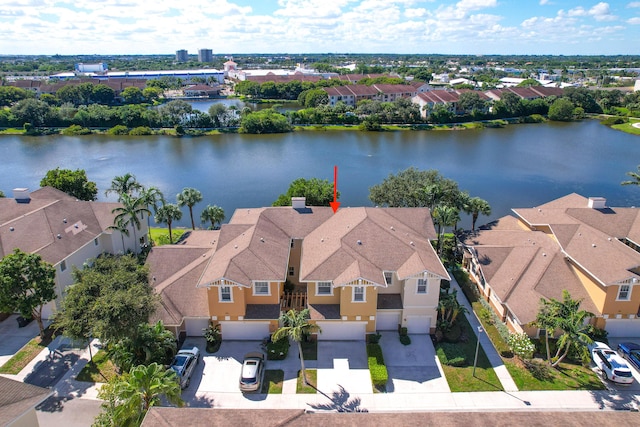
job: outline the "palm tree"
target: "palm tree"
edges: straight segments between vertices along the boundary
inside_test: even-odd
[[[224,210],[216,205],[212,206],[208,204],[201,214],[201,221],[204,222],[211,221],[211,229],[216,229],[216,224],[220,224],[225,218]]]
[[[165,201],[163,194],[158,188],[153,186],[148,188],[143,187],[139,190],[140,192],[140,196],[144,201],[145,204],[148,208],[152,207],[154,214],[157,214],[158,210],[160,206],[164,205]],[[151,232],[150,215],[147,215],[147,222],[149,234],[149,242],[152,242],[151,236]]]
[[[637,168],[639,172],[628,172],[625,174],[629,176],[633,179],[627,181],[623,181],[620,185],[633,185],[640,186],[640,164]]]
[[[148,208],[145,199],[128,195],[129,194],[123,193],[120,201],[122,205],[113,209],[112,212],[116,214],[114,221],[114,225],[119,227],[123,225],[127,227],[131,224],[134,234],[134,241],[137,242],[136,229],[140,231],[140,219],[144,218],[144,214],[150,215],[151,213]]]
[[[118,201],[122,201],[122,198],[124,195],[133,196],[133,194],[142,190],[143,186],[137,181],[135,176],[131,173],[127,173],[122,176],[117,176],[112,180],[110,188],[105,191],[105,197],[112,193],[116,193],[118,196]]]
[[[198,202],[202,201],[202,196],[201,192],[194,188],[184,188],[182,192],[177,194],[177,203],[179,207],[188,206],[192,225],[192,229],[195,230],[195,224],[193,216],[193,206]]]
[[[475,230],[475,225],[479,215],[480,214],[487,216],[491,215],[491,207],[487,201],[478,197],[472,197],[467,200],[462,209],[467,213],[472,215],[472,230]]]
[[[102,406],[109,414],[109,419],[117,425],[126,426],[135,426],[139,425],[150,407],[160,405],[163,399],[174,405],[181,407],[185,404],[181,397],[182,391],[174,371],[156,363],[153,363],[147,366],[141,365],[132,368],[129,373],[115,379],[103,392],[102,388],[98,394],[100,398],[111,404]]]
[[[532,322],[532,326],[545,330],[545,340],[546,354],[548,363],[551,363],[550,349],[549,344],[549,334],[553,335],[557,327],[557,320],[556,305],[549,301],[541,297],[540,304],[540,308],[536,316],[536,320]]]
[[[170,243],[173,244],[172,235],[172,222],[175,220],[180,220],[182,217],[182,212],[177,204],[165,204],[158,209],[154,218],[155,222],[160,223],[166,223],[168,226]]]
[[[114,220],[114,224],[106,228],[113,230],[119,231],[121,235],[123,254],[126,253],[125,243],[124,240],[124,236],[130,237],[129,236],[129,232],[127,224],[124,222],[123,218],[121,218],[117,221]]]
[[[308,319],[310,318],[309,309],[298,311],[292,309],[287,312],[282,314],[280,318],[283,325],[273,335],[271,340],[276,341],[284,337],[288,337],[297,343],[301,365],[301,370],[304,384],[308,384],[305,368],[302,347],[301,343],[303,339],[311,333],[315,331],[321,332],[321,328],[316,324],[309,323]]]
[[[435,207],[433,211],[433,218],[438,227],[438,250],[441,254],[444,232],[446,227],[452,227],[460,221],[460,218],[458,209],[451,206],[441,205]]]
[[[548,307],[542,306],[546,311],[543,315],[544,319],[548,326],[563,331],[557,342],[557,351],[554,357],[555,361],[551,364],[554,367],[558,366],[567,355],[572,346],[584,346],[594,341],[588,336],[590,325],[585,321],[595,315],[585,310],[580,310],[581,301],[572,299],[568,291],[563,289],[563,297],[562,301],[551,298]]]

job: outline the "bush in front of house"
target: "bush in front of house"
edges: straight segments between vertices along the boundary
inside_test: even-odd
[[[445,365],[457,367],[467,366],[466,355],[463,347],[459,345],[451,343],[444,342],[439,344],[436,352],[439,358]]]
[[[367,348],[368,364],[372,382],[375,388],[384,388],[388,380],[388,372],[384,362],[382,350],[379,344],[367,344]]]
[[[269,342],[266,347],[268,360],[282,360],[286,358],[289,350],[290,345],[288,337],[285,336],[280,339],[281,340]]]

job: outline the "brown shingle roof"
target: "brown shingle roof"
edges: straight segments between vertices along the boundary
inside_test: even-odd
[[[0,425],[11,425],[18,418],[45,399],[51,392],[50,390],[0,376]]]

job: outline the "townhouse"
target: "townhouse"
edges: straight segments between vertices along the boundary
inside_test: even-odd
[[[0,198],[0,258],[10,254],[17,248],[25,252],[39,254],[43,260],[53,265],[56,270],[56,299],[43,308],[43,318],[49,318],[58,307],[65,293],[65,288],[73,283],[72,273],[75,268],[82,269],[87,261],[104,253],[139,252],[142,245],[148,244],[146,215],[141,220],[141,228],[134,231],[130,225],[126,234],[112,228],[115,214],[111,212],[122,204],[109,202],[80,201],[52,187],[44,187],[32,192],[25,188],[13,189],[13,198]]]
[[[441,280],[448,280],[449,276],[430,243],[436,236],[429,210],[425,208],[343,208],[334,213],[330,207],[306,207],[303,198],[294,198],[292,207],[237,209],[229,222],[219,230],[191,232],[180,245],[153,248],[148,258],[153,286],[163,299],[153,321],[160,320],[178,336],[200,335],[209,322],[220,324],[223,339],[261,339],[278,329],[281,312],[309,308],[312,320],[323,329],[317,338],[328,340],[361,340],[368,333],[378,330],[396,330],[401,326],[407,327],[410,333],[432,333],[435,329]]]
[[[514,215],[505,216],[475,232],[467,232],[461,238],[464,255],[464,263],[480,292],[511,330],[537,336],[538,330],[530,325],[537,315],[540,298],[562,299],[562,290],[567,289],[573,298],[582,300],[581,308],[594,312],[595,318],[591,320],[595,326],[606,329],[611,337],[640,336],[640,210],[634,207],[626,208],[610,208],[603,197],[586,198],[577,194],[571,194],[534,208],[513,210]]]

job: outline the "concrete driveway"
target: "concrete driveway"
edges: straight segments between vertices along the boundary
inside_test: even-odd
[[[28,342],[39,334],[39,329],[36,321],[31,322],[23,328],[19,328],[16,320],[19,316],[16,314],[11,315],[0,323],[0,336],[3,338],[0,341],[0,366],[7,362],[10,358]]]
[[[318,348],[317,369],[318,391],[328,395],[335,393],[349,393],[350,395],[369,394],[373,391],[368,365],[365,340],[361,341],[318,341]]]
[[[183,345],[183,348],[198,347],[201,353],[201,359],[192,376],[189,386],[183,392],[183,399],[192,402],[197,393],[233,393],[242,394],[239,389],[239,378],[244,355],[250,352],[261,351],[261,341],[223,341],[219,350],[214,354],[207,354],[206,349],[206,341],[202,338],[188,337]]]
[[[609,391],[621,391],[640,392],[640,373],[634,366],[627,362],[628,366],[630,367],[635,380],[632,384],[626,385],[604,380],[599,369],[592,362],[592,367],[595,372],[599,374],[601,379]],[[609,346],[612,350],[617,351],[618,344],[624,342],[634,342],[640,344],[640,338],[636,337],[621,338],[619,337],[608,338]]]
[[[387,393],[415,393],[438,392],[451,392],[438,360],[431,339],[429,335],[410,335],[411,344],[406,346],[401,343],[397,332],[382,332],[382,337],[380,341],[386,366],[389,374],[389,381],[387,385]]]

